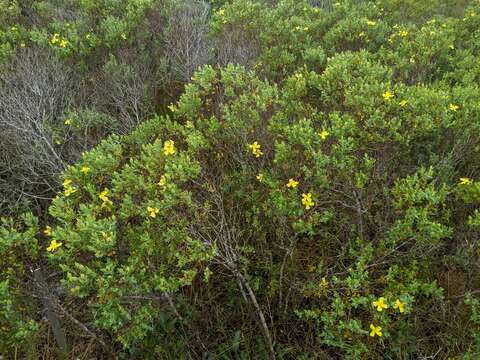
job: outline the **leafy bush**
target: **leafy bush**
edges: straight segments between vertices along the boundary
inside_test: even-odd
[[[478,163],[480,158],[480,92],[478,84],[478,5],[434,1],[425,3],[389,1],[343,1],[326,6],[288,0],[276,3],[241,0],[215,5],[210,25],[214,39],[235,39],[231,48],[216,47],[212,57],[221,65],[236,57],[244,65],[204,66],[196,71],[180,96],[163,115],[154,115],[129,134],[109,136],[62,173],[63,190],[57,194],[44,218],[25,217],[26,228],[14,220],[6,220],[0,239],[6,255],[2,270],[32,262],[53,273],[50,282],[60,288],[55,296],[62,314],[97,343],[96,353],[129,358],[366,358],[477,358],[480,348],[478,239],[480,188]],[[25,337],[38,331],[39,306],[24,313],[17,304],[27,301],[28,279],[10,276],[0,289],[9,324]],[[72,123],[116,126],[111,117],[83,112],[72,112]],[[120,79],[137,79],[138,68],[120,65],[113,56],[104,69]],[[126,86],[135,99],[151,95],[141,87]],[[19,344],[10,338],[1,345],[7,350]],[[195,40],[206,40],[203,26]]]

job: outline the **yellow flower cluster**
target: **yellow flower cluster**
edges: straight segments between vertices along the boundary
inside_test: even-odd
[[[385,301],[385,297],[381,297],[377,300],[372,302],[372,304],[376,309],[379,313],[380,312],[389,307],[387,303]],[[400,313],[404,313],[405,309],[405,304],[398,299],[397,298],[393,306],[394,309],[398,309]]]
[[[259,157],[263,155],[263,153],[261,150],[261,146],[256,140],[255,142],[249,145],[249,147],[253,155],[258,158]]]
[[[449,104],[449,109],[454,112],[458,112],[457,111],[459,108],[459,106],[454,104]]]
[[[54,33],[51,38],[50,40],[50,44],[53,45],[57,45],[62,48],[66,48],[69,44],[68,40],[64,39],[66,38],[61,38],[59,34],[58,33]]]
[[[57,242],[56,240],[52,240],[50,244],[47,248],[46,250],[49,252],[53,252],[54,251],[61,246],[62,246],[62,242]]]
[[[304,205],[305,209],[310,210],[308,209],[312,208],[315,204],[312,198],[313,195],[310,193],[304,194],[306,193],[302,194],[302,204]]]
[[[391,100],[394,96],[394,95],[391,91],[387,90],[387,91],[383,93],[383,97],[385,101],[387,101]]]
[[[299,184],[299,182],[291,178],[288,182],[286,186],[289,188],[296,188]]]
[[[323,131],[322,129],[322,131],[318,133],[321,139],[324,140],[329,136],[329,132],[328,131],[324,129]]]
[[[108,196],[109,196],[109,191],[108,189],[104,189],[100,194],[99,197],[103,202],[102,207],[108,207],[113,205],[112,201],[110,200]]]
[[[166,185],[167,181],[165,174],[164,176],[163,174],[160,178],[159,182],[157,184],[160,186],[164,187]]]
[[[174,141],[172,140],[166,140],[163,147],[163,154],[167,156],[175,154],[176,150],[174,145]]]
[[[85,175],[86,175],[90,172],[90,168],[87,166],[82,166],[80,170],[80,172],[81,172]]]
[[[45,231],[44,229],[44,234],[48,236],[51,236],[52,234],[52,228],[50,226],[46,226]]]
[[[156,217],[160,210],[157,208],[156,207],[152,207],[148,206],[147,209],[148,212],[150,217],[155,218],[156,218]]]
[[[77,190],[72,184],[72,180],[68,179],[67,179],[63,182],[64,190],[64,195],[67,197],[76,192]]]
[[[460,180],[459,185],[470,185],[472,184],[472,180],[469,178],[463,177],[458,180]]]

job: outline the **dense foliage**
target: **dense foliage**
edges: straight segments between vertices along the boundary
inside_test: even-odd
[[[0,0],[6,15],[0,26],[0,96],[0,105],[0,149],[5,149],[0,168],[0,185],[5,191],[0,239],[0,355],[32,358],[82,357],[144,359],[475,359],[480,356],[480,241],[480,3],[476,1],[293,1],[234,0],[229,2],[127,1],[44,1],[33,4]],[[40,58],[64,70],[51,74],[35,62]],[[45,100],[47,94],[59,94],[54,105]],[[28,68],[40,85],[24,74]],[[60,85],[65,91],[46,91]],[[6,190],[25,185],[20,192]]]

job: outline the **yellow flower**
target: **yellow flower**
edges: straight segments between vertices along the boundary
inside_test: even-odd
[[[124,33],[123,33],[120,35],[123,40],[126,40],[127,38],[126,34]]]
[[[322,140],[324,140],[329,136],[329,132],[326,130],[321,130],[323,131],[319,132],[319,135]]]
[[[101,233],[103,240],[107,241],[111,240],[112,236],[112,233],[110,232],[101,231]]]
[[[256,178],[259,182],[263,182],[264,178],[264,175],[262,174],[258,174],[256,177]]]
[[[408,103],[408,101],[406,100],[401,100],[403,101],[399,101],[401,102],[399,103],[401,107],[405,107]]]
[[[84,175],[87,175],[90,170],[91,169],[87,166],[82,166],[80,170]]]
[[[376,21],[367,20],[367,25],[370,26],[375,26],[376,25]]]
[[[59,36],[61,36],[57,33],[55,33],[50,40],[50,42],[52,45],[57,43],[58,41],[59,43]]]
[[[370,330],[371,328],[370,336],[373,337],[377,336],[381,337],[383,335],[381,330],[383,329],[379,326],[376,326],[372,324],[370,324]]]
[[[45,231],[44,229],[44,234],[48,236],[51,236],[52,234],[52,228],[50,226],[46,226]]]
[[[295,30],[299,31],[301,28],[300,26],[297,26],[296,25]]]
[[[70,125],[71,123],[71,119],[67,119],[69,118],[65,119],[64,124],[66,125]]]
[[[449,107],[450,110],[454,112],[456,112],[459,108],[459,106],[454,104],[450,104]]]
[[[258,158],[259,157],[263,155],[263,152],[261,150],[261,146],[256,140],[255,142],[249,145],[249,149],[250,148],[253,155]]]
[[[165,186],[167,181],[165,174],[164,176],[163,174],[160,178],[159,182],[157,184],[160,186]]]
[[[220,16],[224,16],[225,14],[225,10],[223,9],[219,9],[217,12],[218,15]]]
[[[384,100],[388,101],[394,97],[394,94],[388,90],[384,93],[383,92],[383,96]]]
[[[400,31],[399,34],[401,37],[405,37],[408,36],[409,32],[408,34],[408,31],[402,30],[404,31]]]
[[[309,27],[304,27],[303,31],[304,30],[306,33],[309,29]]]
[[[190,129],[194,128],[194,126],[192,122],[190,121],[186,121],[185,126],[186,128]]]
[[[296,188],[298,186],[299,182],[294,180],[295,179],[290,178],[286,186],[289,188]]]
[[[459,179],[460,181],[459,185],[470,185],[472,184],[472,180],[468,178],[461,178]]]
[[[61,48],[65,48],[67,47],[69,43],[68,40],[64,39],[62,39],[59,44],[59,45]]]
[[[384,297],[380,297],[377,301],[373,301],[373,306],[377,308],[375,309],[379,312],[380,312],[384,309],[387,309],[388,307],[389,306],[385,303],[385,299]]]
[[[69,196],[77,191],[77,189],[72,186],[72,181],[71,179],[67,179],[63,181],[64,191],[64,195],[68,197]]]
[[[99,197],[103,202],[102,206],[106,206],[113,205],[112,201],[108,198],[109,192],[109,190],[108,189],[104,189],[99,195]]]
[[[160,211],[159,209],[155,207],[149,207],[151,206],[147,207],[147,211],[149,212],[149,216],[153,218],[155,218],[159,212]]]
[[[25,42],[21,42],[20,45],[20,47],[25,48],[26,46]]]
[[[60,242],[55,241],[57,240],[52,240],[49,246],[46,250],[50,252],[52,252],[54,251],[61,246],[62,246],[62,243]]]
[[[398,298],[395,302],[393,307],[396,309],[398,309],[400,313],[404,313],[405,309],[404,303],[402,303]]]
[[[166,156],[175,154],[176,151],[174,145],[174,141],[172,140],[168,140],[166,141],[165,141],[163,149],[164,155],[166,155]]]
[[[315,203],[314,202],[312,199],[312,194],[310,193],[304,194],[306,193],[302,194],[302,203],[307,210],[308,210],[312,207],[313,207]]]
[[[451,50],[454,50],[455,48],[453,44],[450,44],[449,47]]]

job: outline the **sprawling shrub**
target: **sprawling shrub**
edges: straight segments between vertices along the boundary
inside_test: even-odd
[[[65,327],[68,341],[77,343],[80,335],[90,338],[98,356],[133,358],[242,358],[295,359],[478,358],[480,323],[478,240],[480,188],[478,163],[480,159],[480,90],[478,86],[478,3],[465,8],[442,0],[423,3],[388,1],[295,2],[290,0],[274,2],[239,0],[213,6],[210,37],[235,40],[232,46],[205,53],[189,52],[182,39],[172,38],[168,45],[185,49],[168,57],[177,69],[190,73],[193,61],[182,62],[178,53],[214,59],[225,66],[204,66],[194,73],[180,97],[168,106],[168,112],[150,118],[129,134],[109,136],[61,174],[62,187],[41,222],[28,214],[22,221],[5,219],[0,239],[5,260],[0,269],[7,280],[0,285],[0,304],[8,310],[0,323],[17,333],[0,342],[2,351],[20,347],[21,342],[41,334],[40,314],[49,310],[56,343],[63,348]],[[124,88],[120,80],[111,83],[125,98],[104,91],[103,107],[114,107],[112,99],[144,99],[152,95],[140,85]],[[138,69],[114,56],[102,69],[138,85]],[[45,291],[27,308],[28,288],[47,282],[27,273],[29,263],[49,274]],[[171,35],[193,24],[187,16],[199,8],[177,7],[175,14],[186,22],[170,23]],[[117,101],[119,117],[134,113],[134,102]],[[195,45],[206,40],[203,26],[193,37]],[[93,118],[85,111],[75,115],[84,122]],[[62,315],[65,325],[59,326],[54,314]],[[236,58],[246,66],[226,64]],[[139,114],[148,115],[150,107],[139,108]]]

